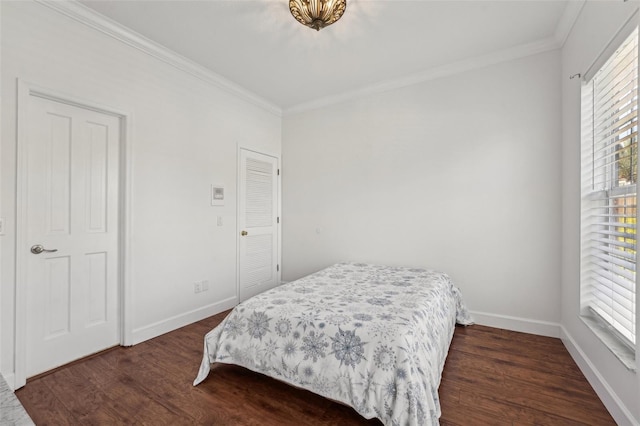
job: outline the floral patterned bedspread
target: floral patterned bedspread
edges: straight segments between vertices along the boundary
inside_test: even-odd
[[[471,324],[472,320],[463,303],[460,293],[446,274],[431,270],[370,265],[358,263],[340,263],[296,281],[271,289],[240,304],[215,328],[205,336],[204,355],[195,386],[206,378],[213,362],[236,364],[351,406],[365,418],[379,417],[385,425],[438,425],[440,414],[438,391],[441,375],[456,323]]]

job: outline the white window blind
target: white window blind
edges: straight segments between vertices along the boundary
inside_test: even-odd
[[[637,200],[636,196],[638,161],[638,29],[636,28],[594,75],[582,88],[582,139],[581,278],[582,286],[581,303],[584,314],[595,316],[606,323],[614,334],[631,347],[635,348],[636,336],[636,281],[637,245],[636,236]]]

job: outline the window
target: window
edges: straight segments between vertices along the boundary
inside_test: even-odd
[[[634,351],[636,339],[636,285],[637,243],[636,236],[637,202],[638,152],[638,30],[637,27],[582,87],[582,119],[581,258],[581,306],[583,315],[601,322],[609,332]]]

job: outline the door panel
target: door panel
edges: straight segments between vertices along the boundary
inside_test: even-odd
[[[69,303],[70,299],[70,264],[68,255],[63,257],[50,258],[44,260],[44,266],[45,272],[43,286],[47,296],[45,300],[45,322],[47,329],[44,336],[45,340],[50,340],[69,333],[70,329]]]
[[[279,281],[278,262],[278,159],[273,157],[246,150],[240,150],[240,187],[239,202],[240,252],[239,264],[240,274],[240,301],[244,300],[252,296],[277,285]]]
[[[54,114],[48,114],[48,128],[33,129],[39,133],[35,136],[43,142],[42,151],[35,159],[35,163],[44,163],[45,171],[45,176],[38,176],[38,170],[34,171],[35,178],[44,178],[44,191],[45,195],[47,227],[44,233],[50,235],[67,235],[70,231],[70,179],[71,117],[61,116]]]
[[[108,175],[108,127],[92,123],[88,123],[87,128],[89,134],[87,160],[87,204],[86,202],[87,217],[85,224],[87,232],[95,232],[102,233],[106,232]]]
[[[106,322],[108,318],[108,283],[108,276],[107,253],[102,251],[101,253],[92,253],[86,255],[86,263],[88,267],[87,276],[87,280],[88,295],[85,307],[87,309],[85,319],[86,317],[85,327],[89,327]]]
[[[26,377],[32,376],[119,343],[119,314],[118,215],[120,120],[114,116],[30,95],[28,106],[26,153],[27,157],[25,246],[21,248],[28,254],[26,258]],[[40,244],[46,251],[33,253],[31,248]]]

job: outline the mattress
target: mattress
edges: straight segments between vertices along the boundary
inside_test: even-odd
[[[340,263],[298,280],[267,291],[237,305],[221,323],[205,336],[203,358],[194,386],[206,379],[212,363],[235,364],[351,406],[366,419],[377,417],[386,425],[437,425],[441,413],[438,392],[442,372],[456,323],[468,325],[472,320],[464,304],[459,290],[445,273],[427,269],[383,266],[358,263]]]

